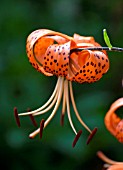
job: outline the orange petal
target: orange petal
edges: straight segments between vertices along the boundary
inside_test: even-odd
[[[111,106],[108,112],[107,112],[104,120],[106,128],[108,129],[110,133],[116,137],[120,142],[122,142],[122,138],[123,136],[122,132],[123,122],[120,117],[117,116],[115,112],[119,107],[123,106],[123,98],[120,98],[114,102]],[[121,120],[121,124],[120,122]]]
[[[43,60],[45,56],[45,53],[48,47],[54,43],[54,41],[57,41],[57,43],[62,44],[64,42],[72,41],[71,42],[71,44],[75,49],[76,45],[72,37],[66,35],[61,33],[50,30],[44,29],[40,29],[33,32],[28,36],[27,41],[26,50],[27,48],[27,54],[30,62],[34,68],[40,72],[48,76],[52,76],[52,74],[51,74],[46,71],[45,70],[42,65]]]
[[[75,63],[77,63],[80,68],[74,76],[70,78],[70,80],[74,80],[80,83],[82,83],[86,82],[91,83],[96,81],[100,79],[103,75],[104,74],[108,71],[109,67],[109,61],[107,55],[106,56],[104,52],[99,51],[84,50],[82,51],[77,53],[77,55],[74,51],[71,55],[70,58],[72,58],[72,61],[73,59]]]
[[[119,142],[123,143],[123,118],[118,124],[116,128],[116,138],[117,138]]]

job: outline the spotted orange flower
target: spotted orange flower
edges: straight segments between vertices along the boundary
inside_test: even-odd
[[[110,159],[106,156],[102,153],[104,152],[98,151],[97,153],[98,157],[104,161],[105,162],[104,167],[105,170],[123,170],[123,162],[118,162]]]
[[[106,114],[105,119],[105,123],[106,127],[111,134],[116,137],[119,142],[123,143],[123,119],[122,119],[115,113],[117,109],[123,106],[123,98],[120,98],[114,102],[111,106],[107,113]]]
[[[44,105],[33,111],[29,111],[24,113],[18,113],[16,108],[14,108],[14,112],[16,120],[19,126],[20,126],[19,116],[24,116],[29,115],[35,126],[36,124],[34,116],[42,115],[48,111],[53,108],[52,112],[46,120],[42,119],[40,125],[41,126],[29,135],[30,138],[34,138],[39,133],[41,138],[43,131],[55,115],[57,111],[60,104],[61,100],[63,100],[62,104],[61,123],[62,125],[64,119],[65,111],[67,111],[68,118],[70,125],[72,129],[75,134],[75,138],[73,142],[73,147],[74,147],[82,132],[82,130],[77,131],[73,124],[71,116],[69,96],[71,100],[74,111],[77,118],[82,125],[90,134],[87,140],[87,144],[88,144],[98,129],[96,127],[92,130],[86,125],[80,116],[76,106],[74,98],[72,85],[72,81],[79,83],[92,83],[97,81],[108,71],[109,67],[109,62],[108,57],[105,50],[96,42],[93,37],[86,37],[76,34],[72,37],[68,36],[64,34],[46,29],[40,29],[33,32],[28,36],[27,40],[26,49],[29,60],[33,67],[38,71],[42,73],[47,76],[51,76],[56,75],[58,78],[54,91],[49,99]]]

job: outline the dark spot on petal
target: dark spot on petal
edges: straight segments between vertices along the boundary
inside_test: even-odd
[[[55,59],[54,62],[55,63],[58,61]]]

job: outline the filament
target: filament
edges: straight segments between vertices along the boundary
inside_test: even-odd
[[[45,113],[51,109],[55,103],[57,99],[58,95],[58,91],[56,94],[56,95],[53,100],[51,104],[45,109],[39,112],[33,114],[33,116],[35,116]]]
[[[71,117],[70,110],[69,99],[68,86],[68,80],[65,80],[64,83],[64,87],[66,99],[67,109],[68,118],[70,123],[71,127],[76,135],[77,135],[77,133],[73,124]]]
[[[64,89],[63,96],[63,101],[62,110],[62,114],[66,113],[65,112],[66,104],[66,100],[65,91]]]
[[[47,102],[42,106],[39,108],[35,110],[24,113],[20,113],[19,116],[29,115],[30,114],[34,114],[42,110],[48,106],[49,104],[50,103],[51,103],[53,99],[56,94],[58,87],[60,79],[58,78],[55,88],[51,96]]]
[[[73,83],[69,82],[70,90],[70,94],[73,107],[73,108],[75,112],[76,116],[81,124],[85,127],[86,130],[87,128],[87,132],[88,130],[91,134],[92,132],[88,127],[83,121],[80,116],[77,110],[77,109],[74,98],[73,93],[72,84]]]
[[[49,117],[45,122],[44,127],[46,127],[50,121],[54,116],[60,104],[63,92],[63,86],[64,78],[63,77],[59,77],[60,81],[59,85],[59,89],[57,101],[55,106],[50,116]]]
[[[62,77],[57,78],[59,79],[59,86],[57,87],[60,87],[56,90],[58,90],[58,96],[57,101],[53,110],[51,114],[46,121],[45,121],[43,129],[44,128],[49,124],[49,123],[56,113],[57,110],[60,104],[60,103],[62,96],[63,90],[63,86],[64,78]],[[34,131],[34,132],[29,135],[30,138],[34,138],[40,131],[40,128],[38,128],[38,129]]]
[[[63,102],[62,106],[61,119],[61,125],[65,124],[64,123],[64,118],[66,106],[66,100],[65,91],[64,89],[63,96]]]

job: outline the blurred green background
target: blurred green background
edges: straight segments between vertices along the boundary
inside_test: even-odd
[[[75,32],[85,36],[94,36],[97,42],[98,42],[103,46],[105,46],[102,34],[103,28],[106,28],[110,37],[113,46],[123,47],[123,0],[107,0],[109,1],[97,0],[93,1],[85,0],[33,0],[5,0],[0,2],[0,137],[0,165],[9,170],[46,170],[50,169],[57,170],[68,170],[66,169],[77,170],[79,169],[88,170],[91,165],[91,170],[98,170],[102,169],[103,162],[96,157],[96,151],[101,150],[113,159],[123,161],[123,145],[118,142],[106,129],[103,121],[105,115],[109,108],[111,103],[123,95],[122,81],[123,75],[123,53],[111,52],[107,52],[110,60],[110,69],[108,72],[100,81],[93,84],[81,84],[73,83],[73,87],[77,106],[82,117],[92,130],[96,125],[98,128],[98,132],[92,141],[87,147],[86,142],[88,134],[82,127],[83,133],[76,146],[73,150],[72,143],[74,135],[71,129],[66,115],[64,127],[60,127],[60,120],[61,106],[53,120],[44,131],[42,140],[39,139],[39,136],[32,140],[28,138],[28,134],[35,129],[28,117],[21,117],[21,128],[17,127],[13,114],[13,108],[17,105],[19,112],[25,111],[29,107],[34,110],[45,102],[51,94],[54,88],[57,78],[55,77],[47,77],[39,73],[29,64],[25,50],[25,44],[27,36],[34,30],[41,28],[46,28],[65,33],[72,36]],[[71,109],[72,116],[76,127],[81,130],[81,126],[74,116],[73,110]],[[120,110],[118,114],[122,114],[122,108]],[[37,118],[38,122],[42,117],[42,116]],[[50,112],[45,115],[48,116]]]

